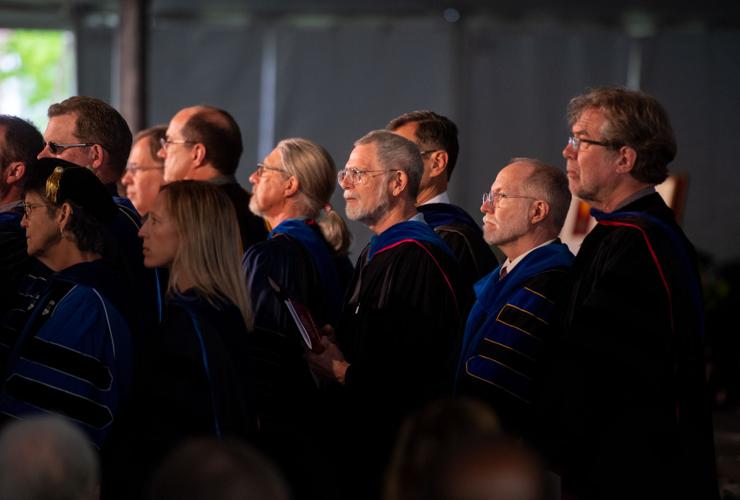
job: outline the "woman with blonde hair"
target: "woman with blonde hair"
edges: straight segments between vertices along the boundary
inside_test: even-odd
[[[251,391],[247,385],[253,376],[248,370],[250,330],[254,320],[240,271],[240,235],[233,205],[217,186],[195,181],[180,181],[162,186],[139,233],[143,241],[144,262],[147,267],[168,267],[169,279],[164,319],[145,350],[140,381],[144,399],[140,406],[143,410],[148,451],[155,463],[169,450],[186,438],[197,435],[248,437],[254,430]]]
[[[259,356],[256,360],[258,410],[264,442],[283,469],[298,497],[318,497],[331,481],[325,481],[327,468],[322,465],[322,454],[316,451],[327,447],[311,440],[321,435],[322,407],[317,403],[318,389],[303,356],[307,346],[282,299],[285,295],[305,305],[311,313],[317,326],[334,325],[338,318],[352,267],[347,256],[349,232],[342,218],[330,208],[329,202],[336,185],[336,166],[325,148],[305,139],[293,138],[280,141],[249,178],[254,187],[249,209],[265,219],[272,229],[267,241],[256,244],[247,251],[242,262],[255,312],[255,340]],[[310,482],[318,477],[322,478],[321,485]],[[313,408],[307,416],[306,408]]]

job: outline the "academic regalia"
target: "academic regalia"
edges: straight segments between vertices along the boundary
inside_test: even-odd
[[[76,421],[98,447],[102,447],[111,428],[117,417],[117,411],[130,392],[132,363],[130,334],[127,322],[116,305],[124,301],[117,294],[114,275],[101,260],[74,265],[50,276],[46,287],[31,313],[28,321],[16,337],[4,336],[3,342],[12,342],[12,347],[5,361],[0,394],[0,410],[4,415],[17,418],[32,414],[51,412],[60,413]]]
[[[243,188],[232,178],[228,177],[224,177],[215,182],[224,194],[228,196],[234,207],[236,214],[242,243],[242,247],[245,251],[253,245],[266,239],[268,232],[264,220],[260,217],[252,213],[248,206],[252,195]]]
[[[254,376],[250,362],[251,338],[238,308],[230,302],[217,298],[208,299],[192,290],[168,296],[163,322],[147,341],[135,387],[136,392],[134,420],[138,429],[131,437],[139,451],[128,466],[136,467],[135,480],[141,481],[142,477],[149,477],[166,454],[189,438],[200,436],[219,438],[233,437],[252,440],[256,429],[252,382]]]
[[[423,214],[425,220],[448,245],[459,262],[463,277],[471,286],[490,272],[497,266],[497,258],[483,238],[483,233],[480,226],[463,208],[447,203],[431,203],[422,205],[416,208]]]
[[[336,257],[313,219],[287,219],[273,229],[267,241],[255,244],[244,254],[243,265],[255,315],[255,365],[258,387],[257,394],[261,428],[260,433],[264,450],[280,465],[299,498],[323,498],[331,487],[327,478],[328,472],[322,462],[322,444],[325,434],[321,431],[328,417],[317,382],[312,375],[304,358],[305,348],[299,332],[286,306],[267,280],[269,276],[286,295],[306,306],[311,312],[317,328],[327,324],[336,325],[341,309],[346,283],[347,266],[351,267],[348,257]]]
[[[546,376],[542,416],[549,429],[545,443],[555,466],[562,475],[564,492],[588,499],[661,498],[718,499],[709,398],[705,389],[702,337],[703,327],[701,290],[694,249],[675,221],[674,215],[656,192],[642,197],[611,214],[591,210],[598,223],[584,241],[573,265],[573,286],[562,309],[562,330],[556,344],[552,364]]]
[[[476,301],[471,310],[466,325],[460,362],[458,366],[458,393],[483,400],[495,410],[506,430],[519,435],[528,433],[531,429],[531,410],[537,383],[541,375],[541,363],[546,340],[550,333],[555,300],[566,286],[567,274],[574,257],[565,244],[556,241],[531,251],[502,280],[499,266],[475,285]]]
[[[462,284],[458,265],[448,247],[427,224],[415,220],[400,223],[375,236],[359,257],[337,334],[339,346],[350,365],[346,373],[342,395],[345,399],[345,412],[335,421],[344,437],[344,479],[351,490],[348,497],[361,498],[377,498],[380,479],[401,422],[408,415],[433,400],[450,392],[457,355],[455,351],[470,302],[468,288]]]

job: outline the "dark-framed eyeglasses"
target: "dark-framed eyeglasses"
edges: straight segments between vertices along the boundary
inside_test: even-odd
[[[135,176],[139,172],[151,170],[163,170],[165,166],[149,165],[139,165],[131,163],[126,165],[125,172]]]
[[[354,185],[360,185],[364,183],[367,177],[374,176],[370,174],[379,175],[386,172],[394,172],[401,171],[398,169],[361,169],[350,167],[337,171],[337,179],[340,184],[346,179],[349,179],[349,182]]]
[[[580,150],[581,144],[596,145],[608,148],[614,148],[620,146],[619,144],[612,142],[599,141],[577,137],[569,136],[568,139],[568,145],[576,152]]]
[[[281,168],[265,165],[261,163],[258,163],[255,172],[256,177],[260,177],[263,175],[264,171],[273,171],[280,172],[286,174],[288,174],[287,170]]]
[[[31,203],[23,202],[21,205],[22,208],[24,213],[24,217],[29,218],[32,212],[35,208],[46,206],[44,203]]]
[[[512,195],[501,192],[487,192],[482,195],[482,204],[484,208],[489,209],[493,207],[499,207],[501,200],[509,198],[516,199],[518,198],[536,200],[537,198],[532,197],[528,196]]]
[[[57,143],[53,141],[47,141],[45,144],[48,148],[51,153],[57,155],[63,153],[66,149],[70,148],[89,147],[94,145],[96,143]]]
[[[167,150],[170,145],[185,144],[194,144],[195,142],[196,141],[184,140],[186,139],[179,140],[175,140],[167,138],[160,138],[160,140],[159,141],[162,149]]]

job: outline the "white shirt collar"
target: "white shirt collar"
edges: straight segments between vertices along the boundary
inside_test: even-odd
[[[512,262],[508,257],[501,266],[502,270],[506,267],[507,274],[511,272],[517,264],[521,262],[528,254],[537,249],[553,242],[556,239],[554,238],[532,248],[526,252],[516,257]]]
[[[420,205],[424,205],[434,203],[445,203],[449,204],[450,203],[450,199],[448,194],[447,191],[446,191],[437,195],[423,203]]]

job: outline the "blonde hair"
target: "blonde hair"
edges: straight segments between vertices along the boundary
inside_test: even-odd
[[[162,186],[161,191],[165,196],[165,207],[175,223],[179,244],[170,271],[168,292],[178,291],[177,282],[185,274],[194,284],[193,288],[208,300],[212,305],[217,306],[215,298],[225,299],[238,307],[249,330],[253,327],[253,315],[241,269],[241,243],[237,219],[233,205],[226,195],[217,186],[202,182],[188,180],[175,182]]]
[[[282,168],[290,175],[297,178],[300,186],[299,199],[299,205],[304,215],[315,218],[324,237],[338,255],[344,255],[348,253],[351,237],[348,227],[342,217],[332,209],[329,203],[336,186],[336,166],[330,154],[321,146],[303,138],[291,138],[280,141],[275,148],[280,154]]]

